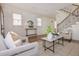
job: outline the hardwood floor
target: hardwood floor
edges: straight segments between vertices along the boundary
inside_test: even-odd
[[[57,44],[55,46],[55,53],[54,53],[49,50],[44,51],[44,48],[42,44],[44,43],[41,41],[39,41],[39,50],[40,56],[79,56],[79,43],[75,42],[70,42],[70,43],[67,41],[64,42],[64,46]],[[53,43],[47,43],[48,46]],[[51,48],[52,50],[52,47]]]
[[[39,52],[40,56],[79,56],[79,42],[71,41],[72,42],[64,41],[64,46],[60,45],[59,44],[55,45],[55,53],[52,52],[48,50],[44,51],[43,42],[41,39],[41,37],[44,37],[42,36],[32,36],[34,37],[29,37],[29,42],[33,42],[37,41],[39,44]],[[47,45],[50,45],[52,43],[47,43]],[[52,49],[52,48],[51,47],[51,49]]]

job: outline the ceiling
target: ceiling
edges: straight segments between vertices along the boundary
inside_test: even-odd
[[[71,5],[71,3],[11,3],[8,5],[11,5],[25,10],[29,12],[37,14],[46,16],[50,17],[54,17],[56,14],[56,10],[66,7]]]

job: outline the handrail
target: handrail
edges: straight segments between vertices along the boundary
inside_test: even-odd
[[[79,8],[79,5],[73,4],[71,5],[76,6],[78,6]]]
[[[77,16],[75,14],[70,12],[63,9],[59,9],[68,13],[70,13],[75,16]]]

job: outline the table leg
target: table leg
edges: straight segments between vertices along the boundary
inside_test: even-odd
[[[55,52],[54,49],[54,40],[53,43],[53,52]]]
[[[43,45],[45,51],[46,49],[46,41],[43,41]]]
[[[62,36],[62,44],[64,47],[64,38]]]
[[[59,42],[59,38],[58,40],[58,44],[61,44]]]

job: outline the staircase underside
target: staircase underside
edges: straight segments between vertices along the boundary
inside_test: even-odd
[[[69,11],[64,9],[60,9],[63,11],[68,14],[63,20],[62,18],[62,21],[58,24],[57,25],[57,31],[59,32],[63,31],[63,30],[68,28],[69,27],[70,27],[77,22],[79,22],[79,16],[75,13],[79,12],[79,5],[73,4],[71,5],[73,6],[71,10],[69,8]],[[72,11],[72,9],[73,9],[73,10]],[[65,15],[65,14],[64,13],[64,15]]]

